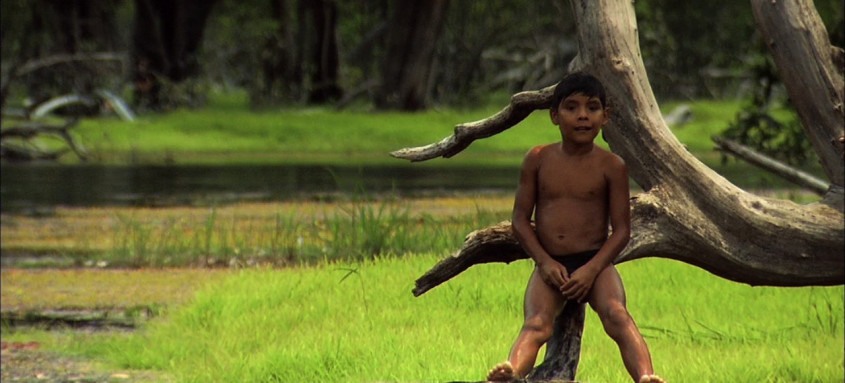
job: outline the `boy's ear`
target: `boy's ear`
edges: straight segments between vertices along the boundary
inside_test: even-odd
[[[554,125],[558,125],[558,113],[556,108],[550,108],[549,111],[551,120]]]

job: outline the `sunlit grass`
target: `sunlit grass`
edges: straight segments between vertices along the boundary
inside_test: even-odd
[[[364,163],[382,163],[397,162],[387,154],[402,147],[424,145],[449,135],[456,124],[486,117],[505,105],[492,105],[471,110],[455,109],[434,109],[419,113],[373,112],[366,110],[338,110],[318,107],[253,111],[249,109],[244,98],[223,94],[212,96],[210,105],[200,110],[182,109],[163,114],[141,116],[136,122],[126,122],[111,118],[84,120],[76,131],[96,157],[106,162],[169,161],[179,163],[216,162],[309,163],[343,160]],[[537,115],[530,117],[517,128],[491,139],[480,141],[464,157],[475,162],[496,160],[514,164],[531,145],[555,139],[558,135],[545,117]]]
[[[401,382],[479,380],[490,365],[505,358],[520,324],[522,292],[531,267],[529,262],[475,266],[460,276],[416,299],[410,293],[414,280],[436,261],[437,257],[417,256],[354,262],[328,263],[317,267],[276,270],[246,270],[201,292],[192,303],[154,322],[137,335],[75,337],[63,346],[126,367],[169,371],[183,382],[254,382],[283,381],[358,382],[387,381]],[[751,287],[730,282],[678,262],[649,259],[621,265],[631,311],[649,342],[658,372],[676,382],[834,382],[843,380],[843,353],[842,288],[788,288]],[[615,346],[602,331],[595,315],[589,312],[578,379],[584,382],[619,382],[628,381]]]

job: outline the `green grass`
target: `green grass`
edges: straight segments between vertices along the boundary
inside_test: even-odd
[[[485,106],[468,109],[443,108],[418,113],[374,112],[362,109],[338,110],[318,107],[253,111],[248,108],[246,97],[243,93],[212,94],[208,106],[198,110],[178,110],[164,114],[144,115],[133,123],[107,118],[83,120],[76,132],[98,160],[109,162],[155,162],[172,161],[177,163],[216,162],[272,162],[283,163],[336,161],[340,159],[347,161],[389,163],[396,162],[386,154],[399,148],[429,144],[449,135],[456,124],[478,120],[491,115],[503,107],[506,101],[496,98]],[[547,113],[538,111],[516,126],[496,136],[477,141],[460,156],[463,160],[487,163],[492,160],[508,164],[518,164],[524,154],[532,145],[559,140],[559,132],[549,123]],[[739,109],[738,102],[716,101],[699,101],[693,104],[694,121],[675,130],[680,140],[696,154],[711,152],[710,136],[725,128]]]
[[[491,365],[504,359],[520,324],[522,291],[531,268],[529,262],[477,266],[419,298],[411,297],[412,282],[437,260],[430,255],[402,259],[390,258],[358,262],[328,263],[317,267],[276,270],[246,270],[199,293],[191,303],[151,323],[142,331],[134,334],[69,336],[52,342],[55,346],[108,361],[124,368],[165,370],[183,382],[399,382],[479,380]],[[668,260],[646,259],[619,266],[625,282],[630,309],[650,345],[657,371],[673,382],[841,382],[843,378],[843,287],[785,288],[751,287],[723,280],[697,268]],[[582,382],[627,382],[617,349],[601,329],[594,314],[589,311],[578,378]]]
[[[287,163],[355,162],[364,163],[399,163],[387,155],[390,151],[409,146],[425,145],[449,135],[456,124],[486,117],[505,105],[492,105],[471,110],[443,109],[419,113],[375,112],[360,109],[339,111],[329,108],[305,108],[253,111],[248,108],[245,94],[214,94],[208,106],[199,110],[177,110],[166,114],[146,115],[132,123],[110,118],[84,120],[75,131],[97,160],[107,162],[124,162],[229,163],[236,162]],[[478,162],[497,159],[510,163],[518,161],[531,145],[556,139],[556,132],[540,114],[528,118],[521,126],[494,138],[479,142],[465,156]]]

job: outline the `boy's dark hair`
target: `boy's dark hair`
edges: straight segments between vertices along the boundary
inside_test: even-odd
[[[582,72],[573,72],[564,77],[557,85],[554,91],[552,109],[556,109],[565,98],[573,94],[581,93],[588,97],[597,97],[600,101],[603,107],[607,107],[605,90],[603,84],[595,77],[589,74]]]

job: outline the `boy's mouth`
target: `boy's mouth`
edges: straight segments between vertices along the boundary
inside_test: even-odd
[[[583,132],[584,131],[588,131],[592,130],[592,127],[575,127],[575,131]]]

